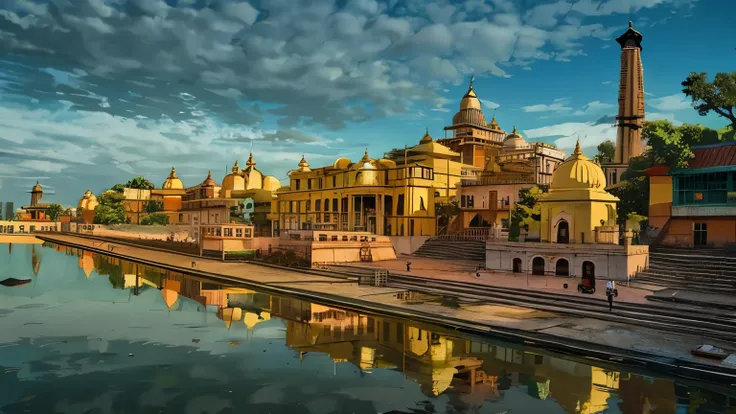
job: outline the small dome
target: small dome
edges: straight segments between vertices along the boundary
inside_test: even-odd
[[[177,175],[174,167],[173,166],[169,175],[162,185],[162,189],[184,189],[184,185]]]
[[[606,178],[600,166],[592,161],[583,154],[581,150],[578,142],[572,155],[554,170],[550,187],[551,190],[582,189],[594,189],[602,191],[606,186]]]
[[[263,180],[263,189],[269,191],[274,192],[281,188],[281,185],[280,180],[273,176],[266,176]]]
[[[224,177],[222,183],[222,190],[227,191],[240,191],[245,190],[246,184],[246,180],[241,171],[238,165],[238,161],[236,160],[232,168],[232,172]]]
[[[515,126],[512,132],[505,137],[503,144],[505,148],[520,148],[525,146],[526,142],[522,136],[518,132]]]
[[[298,164],[299,169],[297,170],[300,172],[308,172],[312,170],[309,167],[309,165],[305,158],[304,154]]]
[[[497,122],[494,114],[492,118],[492,122],[487,125],[488,128],[496,130],[501,130],[499,125]]]
[[[217,186],[217,183],[213,180],[211,175],[211,171],[208,171],[208,175],[206,179],[202,182],[201,186],[204,187],[213,187]]]
[[[37,180],[37,183],[33,186],[32,191],[33,192],[41,192],[43,191],[42,187]]]
[[[471,80],[468,91],[463,97],[460,104],[460,110],[473,109],[482,110],[481,103],[478,98],[473,89],[473,81]]]
[[[468,91],[463,97],[460,104],[460,109],[453,117],[452,125],[468,124],[486,127],[486,121],[482,111],[481,103],[473,89],[473,82],[474,78],[471,78]]]
[[[430,143],[434,140],[428,132],[428,128],[427,127],[425,134],[422,138],[419,143],[422,144]]]

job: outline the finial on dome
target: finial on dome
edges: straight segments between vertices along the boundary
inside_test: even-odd
[[[629,24],[629,28],[633,28],[633,23],[630,19]]]
[[[512,134],[514,134],[518,135],[518,132],[516,126],[514,125],[512,132]]]
[[[576,145],[573,153],[574,155],[579,156],[583,154],[580,147],[579,140],[579,138],[576,142]]]
[[[473,74],[470,79],[469,85],[469,89],[472,90],[473,88],[473,83],[475,78]]]
[[[308,167],[309,165],[307,161],[306,160],[304,155],[302,155],[302,157],[298,164],[299,167]]]
[[[173,165],[169,176],[169,178],[175,179],[173,178],[178,178],[176,174],[176,171]]]
[[[253,155],[252,152],[251,152],[247,161],[246,164],[247,167],[252,167],[256,165],[256,163],[253,159]]]
[[[433,139],[429,133],[428,130],[428,128],[426,128],[425,134],[420,141],[420,144],[424,144],[429,143],[433,141]]]
[[[370,161],[370,158],[368,154],[368,148],[366,148],[363,156],[361,160],[362,163],[365,163]]]

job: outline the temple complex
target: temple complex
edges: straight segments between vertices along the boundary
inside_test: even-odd
[[[616,149],[614,159],[603,165],[609,185],[615,185],[624,171],[628,168],[629,159],[642,155],[645,149],[645,145],[642,141],[641,134],[644,123],[645,109],[644,101],[643,68],[641,58],[641,50],[642,34],[633,29],[632,22],[629,22],[629,29],[615,40],[621,45],[620,78],[618,100],[618,113],[616,117],[617,134]]]
[[[627,280],[648,265],[648,246],[632,246],[632,232],[625,234],[623,245],[619,245],[620,235],[616,220],[616,205],[619,200],[605,190],[606,178],[600,166],[583,155],[578,142],[573,154],[554,171],[549,191],[538,198],[541,213],[540,228],[540,242],[522,242],[490,241],[486,242],[486,265],[489,269],[519,273],[579,277],[594,288],[596,278],[619,280]]]

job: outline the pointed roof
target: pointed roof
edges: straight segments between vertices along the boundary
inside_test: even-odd
[[[251,167],[255,167],[256,163],[253,159],[253,156],[252,151],[249,155],[249,157],[246,163],[246,167],[248,168]]]
[[[43,192],[42,187],[39,182],[38,180],[37,183],[33,186],[32,191],[33,192]]]
[[[422,138],[419,143],[421,144],[425,144],[429,143],[433,141],[433,139],[429,133],[427,127],[425,134]]]
[[[615,40],[620,44],[622,49],[628,46],[634,46],[642,50],[641,44],[643,37],[641,33],[633,29],[633,25],[632,21],[629,21],[629,27],[627,31]]]
[[[204,187],[213,187],[217,186],[217,183],[213,180],[211,175],[211,171],[208,171],[208,175],[206,179],[202,182],[201,186]]]

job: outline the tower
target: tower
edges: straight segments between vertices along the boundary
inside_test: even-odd
[[[38,181],[37,181],[36,185],[32,187],[31,196],[31,201],[30,205],[33,206],[37,206],[43,195],[43,191],[41,186]]]
[[[644,146],[641,139],[641,130],[643,126],[645,113],[644,102],[643,69],[641,58],[641,49],[642,35],[634,29],[630,20],[628,30],[616,39],[621,47],[619,92],[618,97],[618,113],[616,117],[617,134],[615,155],[613,160],[604,167],[609,185],[615,185],[622,172],[626,170],[630,159],[641,155],[644,151]]]

